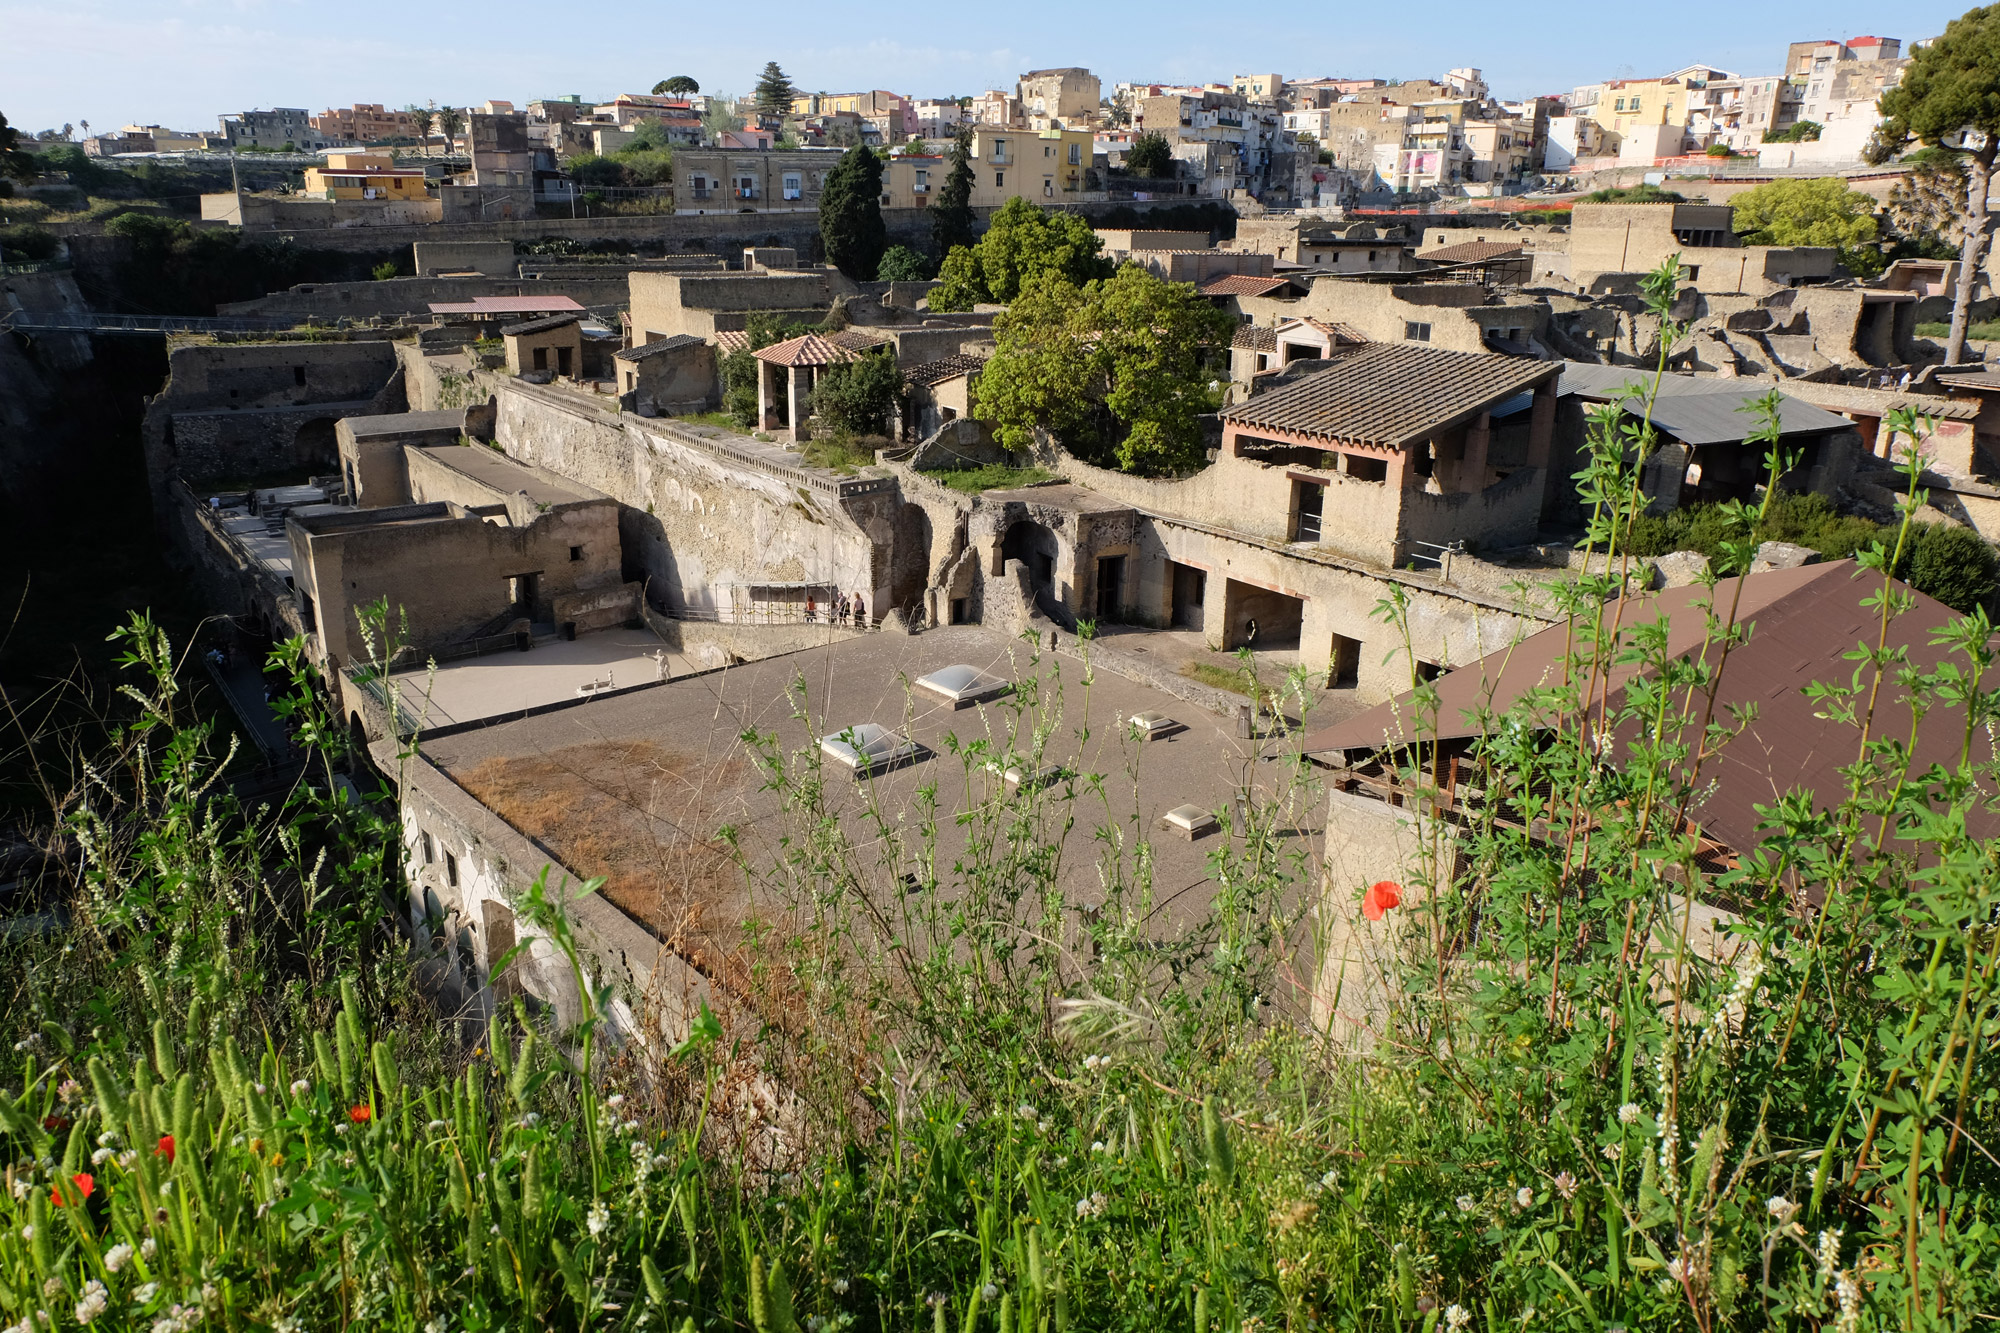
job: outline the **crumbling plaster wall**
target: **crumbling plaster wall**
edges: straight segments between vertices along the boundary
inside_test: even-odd
[[[609,413],[532,385],[500,385],[496,439],[508,456],[582,483],[620,501],[626,578],[645,582],[648,602],[656,608],[710,610],[731,605],[731,585],[809,583],[863,592],[878,612],[921,593],[894,561],[902,505],[893,487],[845,500],[796,477],[731,458],[726,449],[666,421]]]

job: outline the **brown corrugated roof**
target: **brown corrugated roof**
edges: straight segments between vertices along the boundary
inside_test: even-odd
[[[1748,639],[1731,650],[1716,701],[1718,718],[1755,704],[1755,716],[1705,770],[1717,785],[1699,808],[1704,833],[1742,851],[1761,841],[1754,804],[1770,804],[1786,791],[1803,785],[1829,804],[1845,797],[1846,781],[1837,770],[1855,760],[1859,738],[1854,728],[1828,719],[1803,689],[1816,680],[1845,681],[1853,670],[1841,657],[1859,641],[1873,642],[1880,621],[1862,603],[1880,581],[1856,578],[1856,562],[1845,560],[1750,575],[1743,583],[1738,622],[1752,626]],[[1504,711],[1533,691],[1561,686],[1566,676],[1571,627],[1558,623],[1511,647],[1443,675],[1435,683],[1439,701],[1435,724],[1422,739],[1464,740],[1481,734],[1480,716]],[[1738,580],[1727,579],[1710,592],[1697,585],[1634,597],[1623,607],[1622,627],[1668,621],[1667,652],[1677,658],[1700,652],[1707,638],[1707,605],[1726,612]],[[1418,735],[1409,694],[1308,737],[1305,752],[1370,751],[1407,745]],[[1902,646],[1919,669],[1931,669],[1947,655],[1932,643],[1933,631],[1957,618],[1955,611],[1904,586],[1915,607],[1890,623],[1892,646]],[[1918,731],[1912,771],[1922,771],[1932,760],[1955,766],[1965,720],[1962,713],[1941,706],[1928,712]],[[1614,711],[1639,668],[1627,662],[1611,670],[1611,707]],[[1990,758],[1991,740],[1974,739],[1974,763]],[[1599,611],[1607,629],[1620,606],[1613,601]]]
[[[1392,449],[1417,442],[1475,415],[1480,410],[1561,375],[1561,364],[1494,355],[1453,352],[1413,343],[1368,343],[1332,358],[1327,367],[1219,413],[1225,423]]]
[[[1519,256],[1526,253],[1522,245],[1494,242],[1475,241],[1451,245],[1415,254],[1417,259],[1449,263],[1474,262],[1486,262]]]
[[[1263,277],[1248,275],[1227,275],[1212,280],[1198,289],[1200,294],[1206,296],[1221,296],[1238,295],[1261,296],[1293,285],[1288,277]]]

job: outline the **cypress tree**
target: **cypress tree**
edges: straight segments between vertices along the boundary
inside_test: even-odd
[[[935,252],[942,260],[955,246],[970,246],[973,242],[974,216],[970,201],[974,178],[970,157],[970,133],[961,129],[950,155],[951,167],[930,211]]]
[[[879,207],[883,168],[880,158],[869,148],[858,145],[846,152],[826,177],[819,205],[822,239],[828,259],[845,275],[857,281],[873,280],[887,246],[886,231]]]
[[[776,61],[769,61],[766,65],[755,87],[754,94],[755,101],[761,112],[781,116],[790,113],[797,90]]]

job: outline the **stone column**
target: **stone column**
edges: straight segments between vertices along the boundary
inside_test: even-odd
[[[1532,400],[1529,437],[1526,462],[1531,467],[1547,468],[1550,464],[1553,429],[1557,405],[1557,380],[1552,379],[1537,387]]]
[[[788,374],[788,400],[791,428],[791,440],[796,443],[805,442],[809,437],[809,432],[804,423],[804,418],[809,406],[810,395],[809,368],[801,366],[792,366]]]
[[[1457,490],[1475,493],[1485,489],[1491,432],[1491,415],[1483,411],[1467,428],[1462,456],[1457,472]]]
[[[760,429],[767,431],[775,430],[777,426],[771,379],[774,368],[770,363],[758,359],[758,418]]]

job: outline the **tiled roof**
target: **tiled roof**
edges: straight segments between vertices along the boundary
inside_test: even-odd
[[[558,314],[502,327],[499,332],[504,336],[520,336],[552,331],[578,322],[579,318],[576,314]]]
[[[1412,343],[1370,343],[1332,358],[1324,368],[1222,411],[1221,418],[1230,424],[1393,449],[1419,441],[1475,415],[1478,411],[1562,374],[1562,364],[1483,354],[1459,353]]]
[[[861,353],[822,335],[810,333],[754,351],[753,355],[762,362],[789,367],[843,364],[856,361]]]
[[[1474,241],[1457,244],[1418,253],[1415,258],[1447,263],[1486,262],[1519,256],[1525,253],[1524,247],[1518,244]]]
[[[855,351],[868,351],[892,340],[886,336],[878,334],[859,328],[850,328],[823,335],[827,340],[835,345]]]
[[[982,369],[986,362],[985,357],[961,353],[913,366],[904,371],[905,384],[933,386],[959,376],[972,374]]]
[[[1253,325],[1242,325],[1235,331],[1231,344],[1233,348],[1261,351],[1275,351],[1277,346],[1275,329],[1269,327]]]
[[[678,334],[617,352],[616,359],[628,361],[638,361],[665,352],[704,343],[699,337],[687,334]]]
[[[1202,296],[1263,296],[1280,289],[1292,286],[1291,279],[1284,277],[1263,277],[1248,275],[1227,275],[1212,280],[1198,289]]]
[[[748,350],[750,339],[746,331],[734,330],[736,331],[718,331],[715,335],[715,342],[725,356],[740,351]]]

